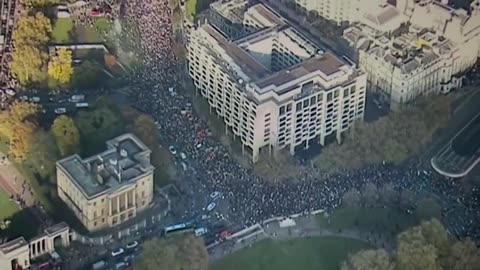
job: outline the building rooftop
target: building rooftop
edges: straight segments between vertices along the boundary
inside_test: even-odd
[[[286,69],[282,70],[262,79],[253,83],[260,88],[257,90],[261,93],[271,90],[271,86],[276,86],[283,85],[289,82],[293,81],[306,75],[311,74],[318,71],[322,72],[324,75],[329,76],[339,71],[341,67],[346,66],[347,65],[338,58],[332,54],[327,52],[321,55],[315,56],[301,63]]]
[[[258,13],[262,18],[267,20],[268,21],[273,25],[281,25],[285,24],[285,22],[282,18],[282,17],[272,10],[264,5],[260,4],[258,4],[254,6],[248,11],[254,11]],[[255,13],[250,13],[253,14]]]
[[[210,4],[210,8],[215,11],[223,17],[228,19],[233,22],[241,22],[248,3],[248,1],[244,0],[230,0],[226,1],[222,0],[223,1],[217,1]]]
[[[87,198],[94,197],[108,191],[113,191],[122,186],[131,184],[137,180],[140,176],[152,173],[154,168],[150,163],[150,151],[137,137],[132,134],[128,133],[107,141],[107,150],[94,156],[84,159],[76,154],[63,159],[57,162],[57,167],[63,171],[71,179]]]
[[[1,254],[7,254],[15,250],[25,246],[28,246],[28,242],[26,241],[24,237],[20,237],[0,245],[0,250]]]

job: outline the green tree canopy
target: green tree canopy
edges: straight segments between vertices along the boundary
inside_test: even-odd
[[[39,175],[43,178],[47,178],[54,179],[56,165],[56,161],[60,158],[59,152],[55,142],[55,140],[51,134],[42,129],[38,129],[31,138],[30,149],[29,153],[27,157],[28,162]]]
[[[56,144],[59,150],[62,157],[68,156],[78,152],[80,143],[80,136],[79,131],[73,120],[69,117],[65,115],[61,115],[56,118],[52,124],[51,131],[56,141]]]
[[[49,7],[55,5],[59,3],[59,0],[22,0],[20,1],[25,7],[30,8],[38,8]]]
[[[160,239],[156,238],[146,241],[143,246],[144,247],[144,251],[137,259],[134,263],[135,269],[140,270],[208,270],[208,253],[204,245],[202,238],[197,237],[192,234],[182,234]]]
[[[90,88],[95,86],[99,84],[99,79],[102,73],[102,71],[98,64],[91,61],[86,60],[79,65],[74,68],[72,80],[72,85],[77,88]]]

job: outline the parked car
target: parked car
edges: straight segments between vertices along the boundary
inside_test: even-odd
[[[66,108],[62,107],[58,108],[57,108],[53,111],[57,114],[65,114],[67,112]]]
[[[214,208],[215,210],[216,204],[217,203],[213,202],[209,204],[208,204],[206,209],[208,210],[206,211],[210,211],[209,212],[213,210]]]
[[[120,255],[124,253],[124,249],[123,248],[119,248],[117,249],[112,251],[111,253],[112,257],[115,257]]]
[[[169,146],[169,151],[170,151],[172,155],[176,155],[177,153],[177,152],[174,146]]]
[[[180,157],[184,160],[187,158],[186,154],[182,152],[180,153]]]
[[[137,241],[132,241],[134,242],[127,243],[126,248],[129,249],[133,249],[137,247],[139,245]]]
[[[89,107],[89,103],[85,102],[80,102],[75,104],[76,108],[87,108]]]
[[[220,192],[216,191],[215,191],[210,194],[210,198],[214,200],[218,198],[221,194]]]

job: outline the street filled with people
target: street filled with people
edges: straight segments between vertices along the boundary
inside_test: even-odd
[[[408,189],[420,195],[428,195],[439,199],[443,208],[444,220],[452,233],[462,237],[469,236],[480,241],[480,230],[476,225],[480,216],[480,205],[478,190],[473,190],[469,196],[465,196],[457,183],[435,175],[428,169],[421,166],[419,160],[413,160],[407,164],[396,166],[385,164],[365,168],[361,170],[328,176],[327,181],[318,181],[319,175],[306,170],[301,178],[276,184],[269,183],[256,176],[252,170],[243,167],[231,158],[226,148],[208,134],[207,124],[191,111],[191,101],[179,91],[184,72],[172,49],[172,37],[171,12],[166,1],[150,0],[137,0],[127,2],[126,15],[129,21],[136,24],[140,33],[141,50],[145,56],[143,70],[138,70],[131,82],[131,98],[138,109],[152,115],[158,124],[162,143],[173,146],[179,152],[185,153],[188,158],[188,164],[195,172],[195,185],[189,185],[194,194],[204,194],[196,190],[206,189],[210,192],[217,191],[221,192],[228,202],[228,216],[232,223],[241,226],[248,226],[275,216],[286,216],[296,213],[308,212],[317,209],[327,209],[331,210],[340,205],[343,194],[353,188],[361,189],[366,183],[373,183],[378,187],[391,182],[397,191]]]

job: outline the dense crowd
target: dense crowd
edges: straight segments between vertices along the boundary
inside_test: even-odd
[[[172,50],[172,27],[170,19],[171,13],[166,1],[148,0],[137,0],[128,2],[127,18],[138,26],[140,32],[141,48],[145,56],[143,68],[132,81],[132,98],[139,109],[152,115],[159,124],[162,140],[180,149],[193,159],[189,165],[195,168],[196,178],[200,179],[198,184],[212,191],[221,191],[230,203],[230,218],[237,223],[245,226],[253,224],[274,216],[284,216],[323,208],[332,209],[339,205],[344,193],[353,188],[359,189],[367,183],[374,183],[379,187],[388,182],[392,183],[397,191],[406,189],[427,194],[441,198],[444,217],[452,233],[462,236],[470,236],[480,241],[480,230],[476,225],[480,216],[480,200],[477,190],[473,190],[471,195],[466,197],[455,183],[438,177],[434,177],[431,172],[421,167],[417,161],[401,166],[382,165],[363,169],[354,173],[347,173],[330,176],[326,182],[316,180],[317,175],[306,171],[301,179],[274,185],[263,181],[252,172],[231,159],[225,147],[211,137],[202,135],[207,129],[206,123],[193,114],[182,114],[191,106],[187,97],[174,90],[181,87],[179,80],[181,76],[175,56]]]
[[[17,82],[11,73],[9,68],[9,64],[12,58],[13,49],[12,38],[14,17],[16,12],[16,1],[12,0],[3,0],[1,4],[3,6],[1,10],[6,12],[2,16],[2,22],[0,28],[0,32],[3,36],[3,44],[0,44],[1,51],[0,52],[0,108],[4,108],[10,99],[10,97],[15,93],[14,89],[18,86]]]

